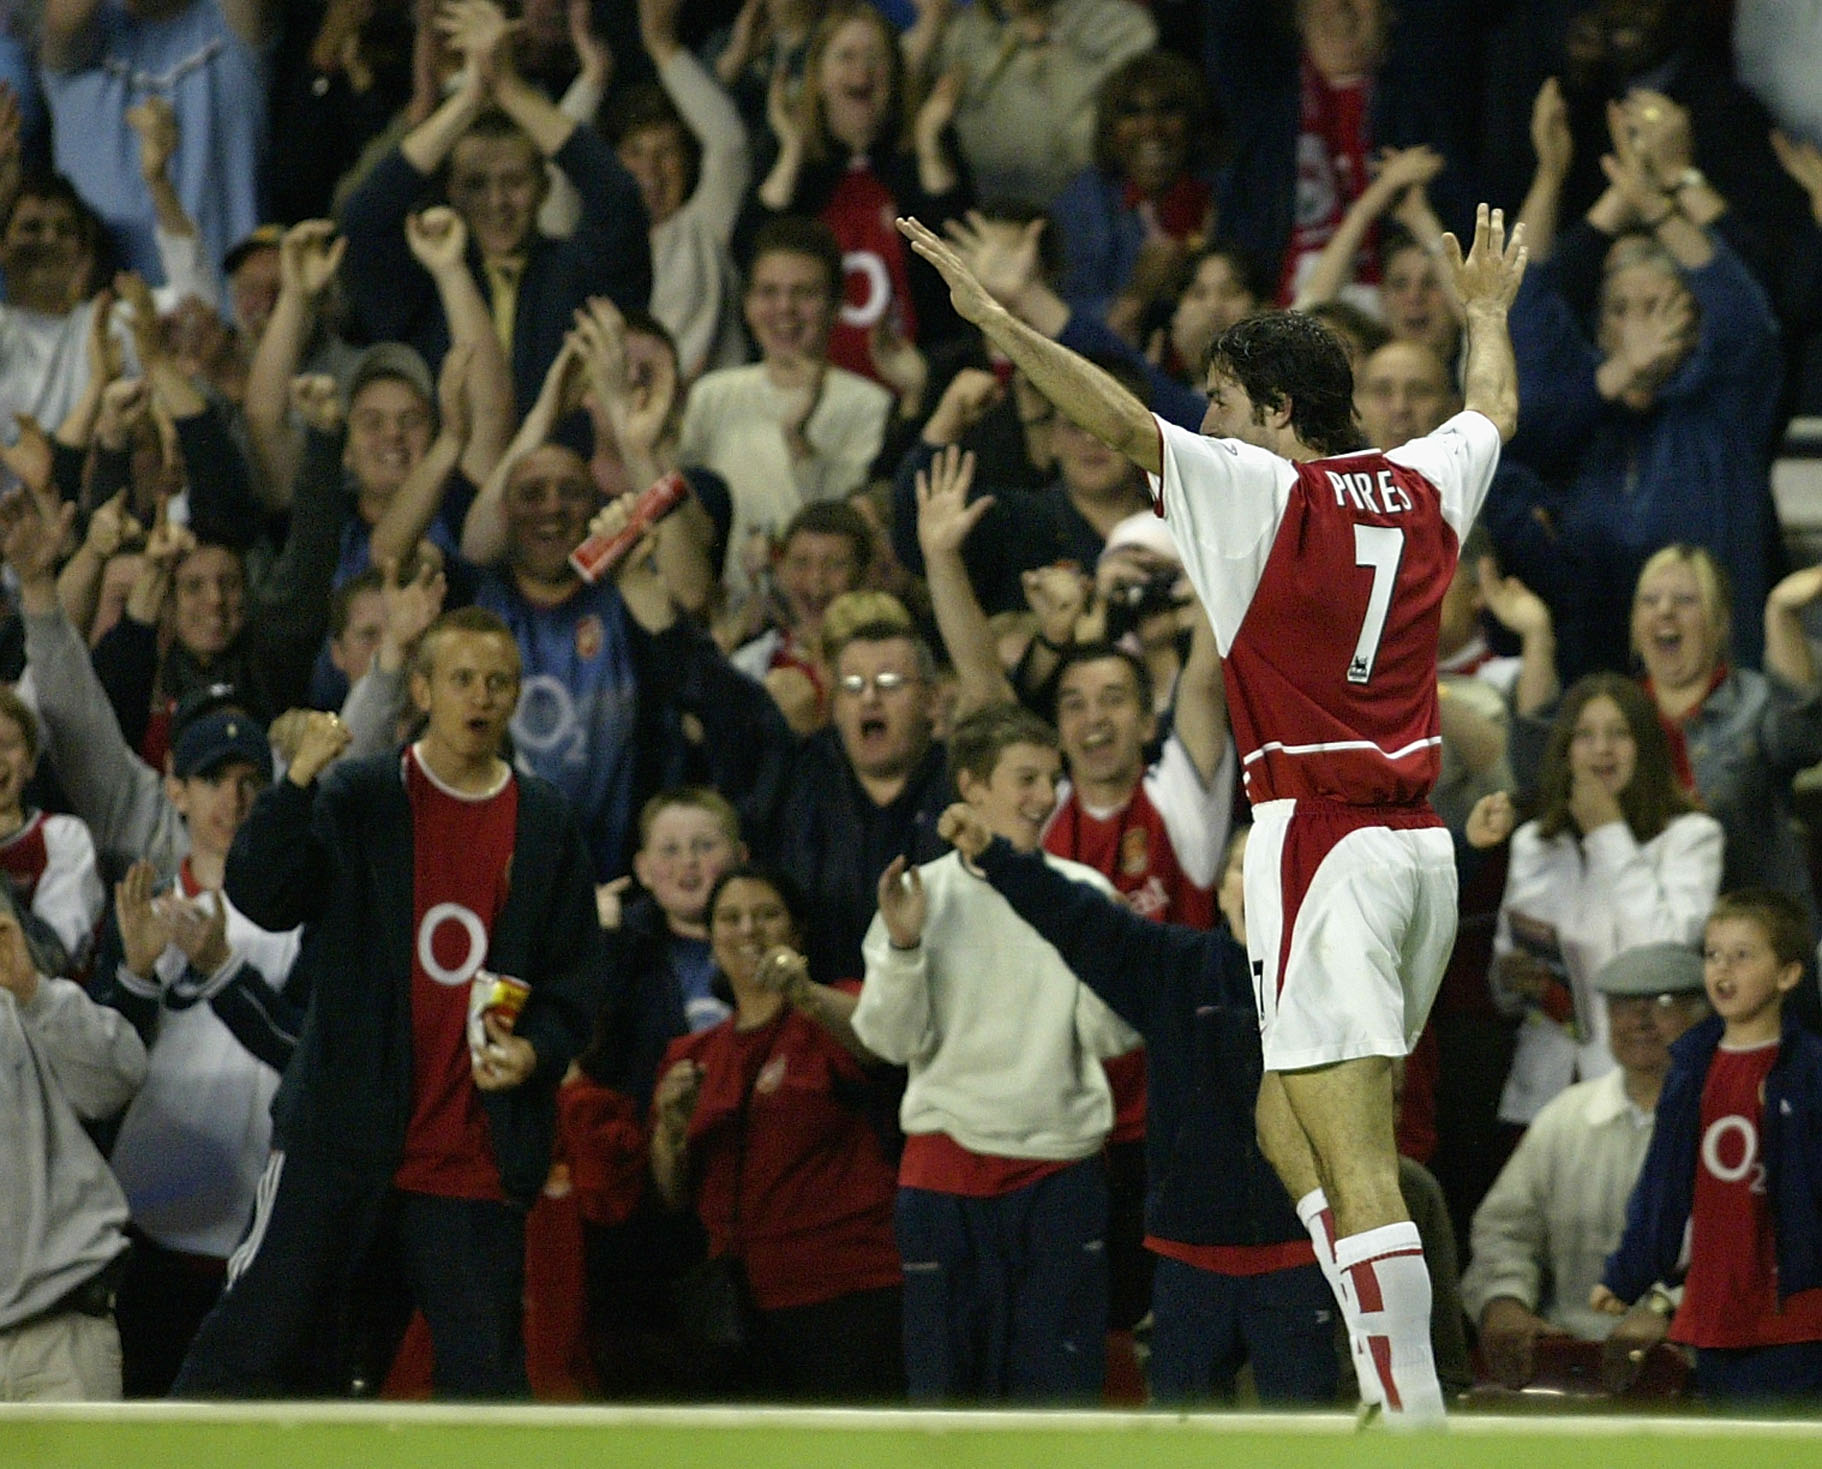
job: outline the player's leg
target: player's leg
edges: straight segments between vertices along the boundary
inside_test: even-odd
[[[1405,1208],[1398,1183],[1390,1058],[1371,1056],[1280,1076],[1290,1107],[1311,1142],[1331,1196],[1337,1226],[1336,1264],[1355,1300],[1370,1373],[1376,1377],[1387,1411],[1418,1421],[1441,1417],[1442,1403],[1430,1339],[1432,1293],[1420,1237]]]
[[[1347,1278],[1340,1272],[1335,1253],[1337,1226],[1314,1149],[1292,1109],[1280,1075],[1268,1072],[1263,1078],[1256,1108],[1256,1129],[1262,1150],[1283,1182],[1300,1219],[1310,1235],[1318,1263],[1340,1309],[1347,1330],[1361,1401],[1372,1406],[1383,1402],[1361,1327],[1359,1307]]]

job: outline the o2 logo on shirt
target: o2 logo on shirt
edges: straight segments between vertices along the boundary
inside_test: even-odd
[[[849,251],[842,256],[844,298],[855,297],[855,278],[859,277],[859,299],[844,299],[838,319],[845,326],[870,329],[884,314],[892,298],[892,284],[885,261],[876,253],[869,251]]]
[[[1766,1192],[1766,1170],[1759,1157],[1759,1138],[1755,1124],[1744,1116],[1735,1114],[1718,1118],[1705,1132],[1701,1141],[1701,1162],[1711,1176],[1724,1183],[1733,1184],[1749,1178],[1749,1192],[1761,1195]]]
[[[417,959],[424,972],[437,983],[451,988],[468,984],[485,959],[488,940],[486,928],[479,916],[463,905],[444,901],[432,907],[425,913],[417,932]],[[451,955],[450,938],[466,946],[459,963],[453,965],[442,962]]]

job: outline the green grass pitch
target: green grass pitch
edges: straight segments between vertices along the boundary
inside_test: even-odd
[[[385,1405],[270,1405],[222,1407],[133,1404],[102,1407],[0,1407],[0,1469],[471,1469],[565,1469],[698,1469],[1170,1469],[1452,1469],[1466,1465],[1481,1469],[1815,1469],[1822,1464],[1822,1421],[1757,1421],[1685,1418],[1458,1415],[1440,1432],[1403,1434],[1376,1425],[1358,1433],[1345,1415],[1038,1413],[920,1413],[723,1409],[503,1408]]]

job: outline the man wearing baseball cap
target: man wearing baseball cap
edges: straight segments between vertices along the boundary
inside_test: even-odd
[[[136,861],[118,886],[96,965],[96,996],[128,1016],[150,1052],[147,1078],[122,1122],[110,1161],[127,1197],[135,1246],[121,1283],[117,1308],[127,1396],[159,1396],[169,1389],[189,1341],[219,1293],[227,1261],[252,1211],[253,1193],[270,1144],[270,1106],[302,1019],[301,998],[290,983],[299,934],[262,930],[230,903],[221,887],[227,853],[258,792],[271,779],[272,755],[266,727],[237,704],[232,687],[200,689],[181,705],[161,801],[182,820],[190,845],[168,886],[150,861]]]
[[[1624,1229],[1627,1202],[1651,1139],[1656,1101],[1670,1062],[1669,1046],[1707,1013],[1701,955],[1683,946],[1660,942],[1624,950],[1594,976],[1594,987],[1607,997],[1615,1071],[1564,1090],[1538,1114],[1473,1218],[1470,1265],[1462,1280],[1463,1303],[1479,1322],[1481,1351],[1491,1372],[1508,1387],[1521,1388],[1534,1374],[1534,1343],[1542,1336],[1565,1335],[1584,1340],[1605,1340],[1616,1321],[1586,1308],[1587,1296]],[[1662,1308],[1669,1294],[1653,1290],[1638,1309]]]

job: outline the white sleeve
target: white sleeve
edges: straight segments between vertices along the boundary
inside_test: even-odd
[[[1165,742],[1159,761],[1144,775],[1148,797],[1161,816],[1178,863],[1190,881],[1202,888],[1213,888],[1230,833],[1236,757],[1232,738],[1224,735],[1222,756],[1213,777],[1206,786],[1181,740],[1173,733]]]
[[[1500,459],[1501,439],[1492,421],[1476,411],[1463,410],[1431,433],[1385,453],[1387,460],[1419,472],[1439,490],[1444,517],[1460,539],[1465,537],[1484,503]]]
[[[1261,580],[1297,474],[1290,463],[1267,451],[1230,439],[1212,439],[1154,417],[1160,436],[1161,475],[1148,477],[1155,510],[1162,514],[1191,581],[1210,618],[1220,653],[1226,657]]]
[[[913,950],[900,950],[891,944],[882,919],[876,912],[863,942],[864,976],[860,997],[849,1021],[857,1037],[875,1055],[893,1064],[906,1065],[926,1058],[938,1041],[933,1029],[928,970],[930,921],[926,916],[923,943]]]
[[[680,46],[659,69],[660,82],[700,145],[701,161],[696,189],[685,207],[700,212],[715,239],[725,246],[731,238],[752,171],[746,131],[735,104],[696,57]]]
[[[86,954],[105,905],[105,894],[98,872],[95,848],[87,826],[75,816],[55,814],[45,817],[44,832],[47,864],[33,895],[32,911],[54,930],[74,963]]]

